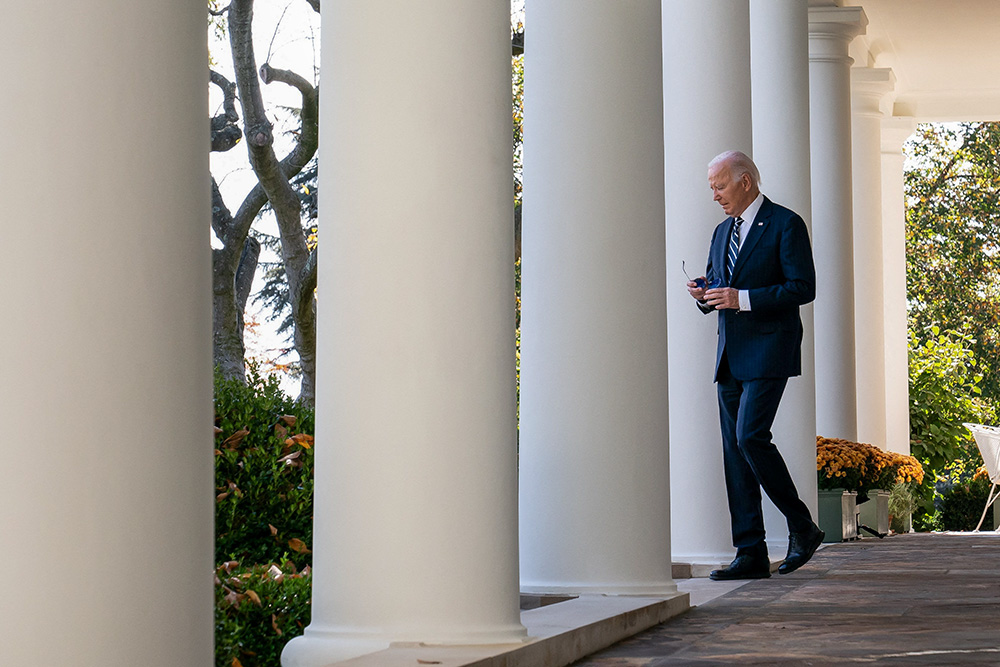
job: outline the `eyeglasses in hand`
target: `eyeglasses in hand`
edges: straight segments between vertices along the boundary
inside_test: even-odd
[[[719,287],[723,284],[718,279],[714,279],[710,282],[706,283],[705,279],[700,277],[696,279],[692,279],[687,272],[685,262],[686,261],[682,260],[682,270],[690,282],[694,282],[697,287],[710,289]]]

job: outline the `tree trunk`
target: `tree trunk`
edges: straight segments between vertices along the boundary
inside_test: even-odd
[[[263,66],[259,72],[265,82],[282,81],[299,89],[303,96],[302,127],[299,143],[283,164],[274,153],[272,127],[265,114],[252,42],[253,0],[233,0],[229,12],[230,41],[232,47],[238,90],[244,113],[244,128],[251,165],[277,219],[280,235],[282,260],[288,282],[294,326],[294,343],[300,358],[303,376],[300,400],[311,405],[315,394],[315,311],[314,284],[309,277],[315,274],[315,261],[311,256],[302,226],[300,199],[287,179],[302,168],[314,152],[318,137],[318,97],[314,88],[296,74]]]

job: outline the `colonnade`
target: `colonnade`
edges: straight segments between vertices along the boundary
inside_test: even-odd
[[[517,592],[675,595],[671,560],[719,562],[731,556],[712,368],[716,323],[691,306],[681,265],[701,274],[712,228],[723,216],[705,184],[707,161],[732,147],[756,156],[766,195],[799,211],[811,226],[819,281],[816,305],[804,309],[803,375],[791,382],[774,431],[804,498],[815,508],[814,436],[869,437],[904,450],[904,338],[901,143],[908,124],[886,125],[889,72],[851,69],[848,45],[865,27],[863,10],[786,0],[674,0],[610,3],[597,0],[540,0],[529,7],[526,82],[521,428],[515,422],[511,213],[508,14],[504,6],[453,0],[395,4],[392,13],[347,0],[325,1],[321,153],[337,157],[324,162],[320,294],[313,622],[285,651],[284,667],[317,667],[399,642],[514,643],[525,640]],[[9,133],[0,175],[8,193],[2,304],[20,318],[5,330],[0,398],[9,473],[0,491],[4,562],[12,572],[0,608],[8,639],[0,644],[0,664],[208,665],[212,655],[211,387],[204,7],[107,0],[43,17],[22,3],[6,3],[8,81],[0,118]],[[771,511],[768,532],[780,542],[784,526]]]

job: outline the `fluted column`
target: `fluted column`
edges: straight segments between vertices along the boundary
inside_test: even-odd
[[[882,173],[883,269],[886,412],[886,438],[885,445],[888,450],[909,454],[909,430],[908,371],[907,336],[904,165],[903,144],[916,128],[913,118],[894,118],[882,120],[881,141]]]
[[[672,539],[674,561],[716,565],[731,560],[733,551],[723,469],[718,400],[713,374],[717,342],[717,314],[702,315],[686,290],[681,264],[684,260],[691,276],[704,275],[713,228],[727,216],[713,199],[707,183],[708,162],[719,153],[733,148],[752,155],[750,64],[750,13],[748,0],[664,0],[663,9],[664,117],[667,224],[667,297],[669,317],[671,482],[671,499],[674,507]]]
[[[658,0],[612,3],[601,0],[537,0],[526,9],[531,32],[525,58],[525,129],[521,379],[520,498],[522,591],[669,595],[677,590],[671,576],[670,541],[664,238],[660,9]]]
[[[282,653],[284,667],[315,667],[382,648],[395,641],[472,644],[518,642],[526,633],[520,624],[517,569],[512,196],[510,169],[510,56],[508,7],[456,0],[364,2],[325,0],[323,6],[323,81],[321,153],[330,157],[321,173],[320,226],[322,230],[319,321],[314,572],[311,624]]]
[[[751,0],[750,8],[754,159],[762,175],[762,191],[772,200],[787,206],[801,215],[811,228],[811,207],[809,118],[808,9],[801,0]],[[799,308],[803,324],[802,357],[802,375],[789,379],[773,428],[774,440],[782,454],[799,494],[815,517],[817,503],[815,372],[813,341],[813,304]],[[765,523],[769,542],[776,546],[787,538],[787,521],[771,503],[765,504]]]
[[[881,123],[892,100],[888,97],[894,87],[895,78],[891,69],[855,67],[852,71],[852,139],[855,318],[855,352],[857,375],[857,439],[884,449],[887,442],[886,426],[887,394],[885,352],[885,298],[883,277],[882,176],[881,142]]]
[[[78,667],[207,667],[213,663],[212,610],[213,535],[210,212],[208,157],[205,4],[140,0],[130,3],[96,0],[42,11],[31,3],[3,2],[0,56],[6,64],[0,126],[5,128],[0,169],[4,198],[0,300],[6,320],[0,335],[0,451],[0,560],[4,577],[0,603],[0,665],[12,667],[71,665]]]
[[[809,10],[811,175],[813,198],[812,232],[817,274],[817,293],[814,310],[815,321],[817,431],[819,435],[855,439],[857,434],[853,237],[853,218],[851,136],[851,98],[849,42],[866,28],[867,20],[861,7],[818,7]]]

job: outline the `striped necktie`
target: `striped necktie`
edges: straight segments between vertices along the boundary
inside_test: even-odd
[[[727,278],[731,278],[734,265],[739,251],[740,242],[740,227],[743,221],[742,217],[737,217],[734,221],[728,247],[726,267],[726,272]]]

